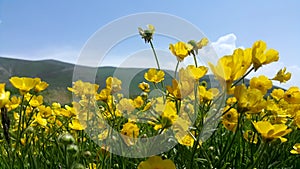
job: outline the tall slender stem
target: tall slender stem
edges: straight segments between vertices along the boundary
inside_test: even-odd
[[[178,66],[179,66],[179,60],[176,65],[175,71],[174,74],[174,79],[176,79]]]
[[[199,67],[197,65],[197,61],[196,56],[197,55],[193,54],[194,61],[195,63],[195,67]]]
[[[233,84],[232,84],[231,88],[232,87],[236,85],[246,77],[249,73],[255,69],[253,66],[247,73],[238,80]]]
[[[151,47],[156,60],[157,66],[160,71],[160,67],[159,63],[155,49],[151,40],[149,42]]]

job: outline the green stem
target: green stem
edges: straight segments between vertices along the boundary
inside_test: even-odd
[[[258,152],[259,154],[258,153],[257,158],[255,158],[254,163],[249,167],[248,168],[248,169],[252,169],[253,168],[258,164],[260,163],[258,162],[261,162],[262,155],[263,155],[266,148],[268,144],[264,142],[259,146],[259,147],[255,154],[254,153],[254,158]]]
[[[232,85],[231,87],[234,87],[235,86],[241,81],[249,74],[256,68],[252,67],[249,71],[238,80],[233,84]]]
[[[197,55],[193,54],[194,62],[195,62],[195,66],[198,67],[197,65],[197,61],[196,56]]]
[[[174,74],[174,79],[176,79],[178,66],[179,66],[179,60],[176,65],[175,71]]]
[[[156,60],[157,66],[160,71],[160,67],[157,55],[155,49],[151,40],[149,42],[151,47]]]

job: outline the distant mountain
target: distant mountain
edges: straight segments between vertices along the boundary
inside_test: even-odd
[[[127,68],[105,67],[94,68],[90,67],[80,66],[75,66],[74,64],[66,63],[54,60],[50,60],[32,61],[15,59],[5,58],[0,58],[0,83],[6,83],[9,89],[13,90],[9,81],[9,78],[13,76],[26,77],[38,77],[50,84],[48,88],[44,93],[46,96],[45,100],[49,102],[57,101],[61,103],[71,103],[71,93],[67,91],[67,87],[71,87],[73,79],[75,81],[79,79],[83,81],[87,81],[98,84],[100,88],[104,88],[106,84],[105,83],[106,78],[110,76],[114,76],[118,78],[122,81],[123,95],[133,97],[138,95],[142,92],[137,87],[139,83],[145,81],[144,74],[148,69],[142,68]],[[200,80],[208,82],[208,86],[218,87],[218,83],[212,75],[207,75]],[[171,85],[172,77],[175,72],[167,70],[165,78],[165,85]],[[245,78],[245,83],[249,85],[249,80]]]

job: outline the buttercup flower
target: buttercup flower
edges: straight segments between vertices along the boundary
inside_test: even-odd
[[[251,143],[257,144],[258,140],[258,135],[256,134],[252,131],[250,130],[248,130],[244,132],[243,136],[245,140]]]
[[[12,96],[10,100],[7,104],[6,106],[8,109],[8,111],[12,110],[16,108],[20,105],[21,101],[21,98],[16,96]]]
[[[173,161],[172,161],[168,159],[162,160],[162,158],[158,156],[153,156],[149,158],[145,161],[143,161],[138,165],[138,169],[176,169],[176,167]]]
[[[191,51],[194,55],[197,54],[198,54],[198,50],[201,49],[209,43],[209,40],[207,38],[203,38],[198,42],[197,42],[193,40],[189,41],[188,44],[191,44],[193,46],[193,50]]]
[[[142,105],[143,107],[144,101],[141,96],[139,96],[135,98],[133,103],[136,109],[137,108],[141,108]]]
[[[266,105],[266,100],[263,98],[264,96],[260,90],[254,88],[254,89],[249,88],[247,89],[245,85],[236,86],[236,87],[234,91],[234,95],[236,98],[238,102],[238,106],[247,110],[249,110],[248,113],[260,113],[260,112]]]
[[[144,82],[140,83],[139,83],[138,87],[143,91],[146,92],[150,92],[150,85],[148,83]]]
[[[47,123],[47,120],[43,118],[42,117],[40,113],[38,113],[35,118],[35,122],[36,122],[43,127],[46,127]]]
[[[258,77],[253,77],[250,81],[250,88],[254,88],[253,89],[255,88],[261,91],[263,93],[261,94],[266,94],[267,92],[267,90],[271,89],[273,85],[272,86],[272,81],[267,78],[266,76],[262,75]]]
[[[170,95],[178,99],[182,99],[189,95],[193,90],[194,89],[194,85],[188,81],[179,81],[179,82],[175,79],[173,79],[172,82],[172,86],[166,86],[166,88]]]
[[[85,128],[85,126],[81,124],[79,120],[77,119],[73,119],[71,123],[69,123],[69,127],[74,130],[84,130]]]
[[[294,121],[295,125],[299,128],[300,128],[300,110],[298,110],[295,114]]]
[[[37,83],[37,85],[36,85],[34,90],[36,91],[34,92],[40,92],[46,89],[49,85],[49,84],[43,81],[39,81],[41,82]]]
[[[199,86],[198,87],[198,92],[200,100],[198,101],[203,102],[205,102],[210,101],[219,94],[219,90],[216,88],[211,88],[207,90],[206,87],[205,87],[201,85]]]
[[[121,134],[125,135],[123,137],[123,138],[125,142],[128,146],[133,145],[134,145],[136,140],[134,139],[138,137],[139,133],[139,127],[135,124],[131,122],[128,122],[124,124],[122,130],[121,129]]]
[[[284,97],[284,90],[280,89],[274,89],[271,93],[272,98],[273,98],[278,101]]]
[[[117,109],[123,112],[126,112],[126,114],[129,114],[135,109],[134,102],[132,99],[122,98],[124,99],[121,99],[117,105]]]
[[[201,78],[207,73],[208,69],[208,68],[204,66],[196,67],[193,65],[188,65],[186,69],[187,69],[189,73],[194,80],[199,80]]]
[[[185,57],[189,55],[189,53],[193,48],[193,46],[191,45],[180,41],[173,45],[174,44],[170,44],[169,47],[169,48],[172,53],[172,54],[176,56],[178,61],[183,61]]]
[[[189,134],[184,135],[186,136],[180,137],[179,138],[176,134],[175,136],[179,144],[184,145],[189,147],[193,147],[195,139],[194,141],[194,138]]]
[[[37,85],[40,81],[40,79],[39,78],[35,78],[21,77],[22,78],[18,77],[13,77],[9,80],[11,83],[15,88],[19,89],[20,93],[23,95],[27,93]]]
[[[122,81],[115,77],[108,77],[106,80],[106,88],[111,90],[111,92],[112,94],[117,92],[121,90]]]
[[[278,61],[279,57],[279,54],[277,50],[271,49],[267,50],[267,46],[265,42],[260,40],[255,42],[252,47],[252,62],[255,69],[256,70],[263,65],[268,64],[272,62]]]
[[[151,24],[147,25],[148,29],[143,30],[143,29],[139,27],[139,29],[138,27],[139,33],[145,41],[145,43],[149,43],[153,38],[153,35],[155,31],[155,27],[152,25]]]
[[[226,113],[222,115],[222,123],[226,129],[230,130],[231,131],[235,132],[238,121],[238,117],[239,115],[236,109],[232,108],[229,107],[231,106],[226,106],[223,111],[227,111]]]
[[[155,83],[158,83],[164,80],[165,73],[161,70],[157,70],[153,68],[150,68],[144,75],[144,77],[147,81]]]
[[[280,82],[280,83],[284,83],[289,80],[290,80],[291,76],[291,73],[290,72],[286,72],[286,67],[283,67],[285,68],[279,70],[274,78],[272,78],[272,80],[276,80]]]
[[[287,140],[286,138],[282,138],[293,130],[291,129],[286,129],[289,127],[284,124],[276,124],[272,125],[269,121],[259,121],[257,122],[253,122],[253,124],[255,128],[261,135],[266,141],[271,141],[278,138],[282,141],[280,142],[286,142]]]
[[[228,55],[224,56],[218,60],[217,64],[215,67],[212,63],[208,63],[211,69],[214,74],[218,79],[226,82],[227,87],[227,91],[229,91],[233,82],[233,81],[237,80],[243,76],[251,65],[251,56],[249,50],[249,49],[244,50],[240,49],[235,49],[232,55]]]
[[[291,87],[285,92],[283,97],[285,101],[289,102],[287,103],[296,104],[300,104],[300,91],[298,87],[292,86],[294,87]]]
[[[300,154],[300,143],[296,143],[293,147],[293,150],[290,151],[290,153],[295,154]]]
[[[42,95],[36,96],[34,95],[31,99],[29,103],[32,107],[37,107],[43,103],[43,96]]]
[[[9,101],[10,93],[9,91],[5,91],[5,83],[1,83],[0,86],[0,108],[4,107]]]

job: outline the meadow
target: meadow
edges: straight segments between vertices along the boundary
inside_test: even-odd
[[[199,65],[197,59],[198,51],[203,50],[209,43],[207,38],[185,42],[180,41],[169,46],[170,52],[177,58],[178,64],[174,66],[174,71],[162,70],[153,43],[155,32],[155,27],[149,24],[146,29],[138,28],[142,39],[149,45],[153,52],[153,57],[156,61],[158,67],[149,69],[119,68],[125,75],[118,77],[112,76],[117,68],[109,67],[99,68],[95,83],[85,81],[84,76],[79,80],[72,82],[73,65],[63,63],[57,64],[53,61],[26,62],[22,61],[18,62],[7,59],[1,59],[0,107],[1,117],[0,140],[0,168],[6,169],[23,168],[29,169],[52,168],[92,169],[101,168],[126,169],[130,168],[149,169],[236,168],[300,168],[300,88],[295,86],[285,89],[273,86],[273,81],[284,83],[293,76],[282,67],[273,77],[260,76],[247,79],[249,74],[279,60],[279,51],[267,47],[266,43],[261,40],[255,41],[251,47],[243,49],[236,49],[232,54],[221,57],[216,64],[210,62],[207,66]],[[194,63],[181,68],[177,67],[187,57],[194,58]],[[136,74],[132,81],[126,81],[126,74]],[[129,95],[125,94],[123,86],[129,86]],[[48,68],[53,68],[58,71],[50,74]],[[207,74],[210,69],[213,75]]]

